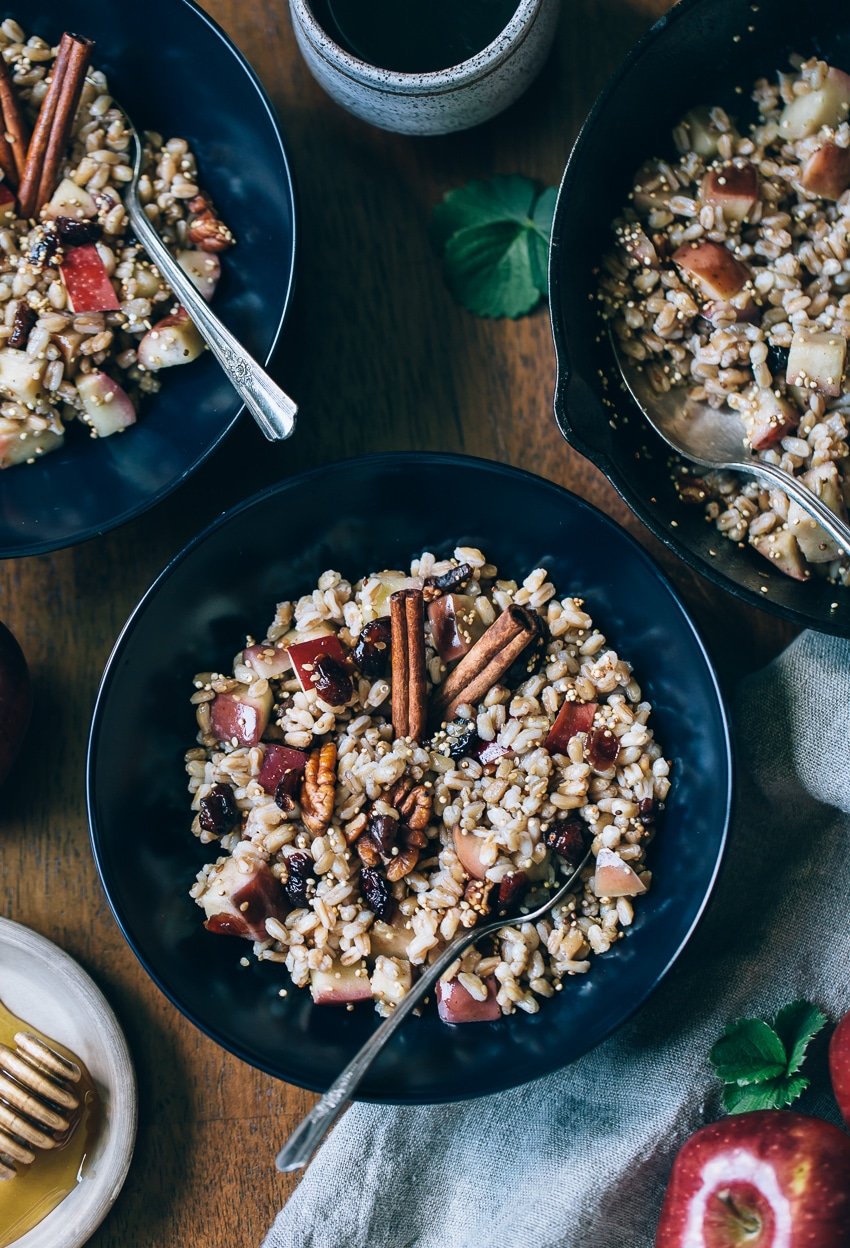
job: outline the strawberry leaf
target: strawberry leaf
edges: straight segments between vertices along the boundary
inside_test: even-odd
[[[796,1100],[809,1085],[809,1080],[801,1076],[777,1078],[744,1086],[729,1084],[723,1089],[723,1103],[729,1113],[734,1114],[757,1110],[785,1108]]]
[[[782,1041],[787,1055],[787,1075],[795,1075],[803,1063],[808,1045],[813,1038],[827,1023],[827,1018],[816,1006],[804,1000],[798,1000],[788,1004],[779,1011],[774,1022],[774,1029]]]
[[[786,1074],[787,1056],[781,1039],[768,1023],[757,1019],[741,1019],[732,1023],[711,1050],[710,1059],[718,1076],[725,1083],[744,1085],[764,1082]]]

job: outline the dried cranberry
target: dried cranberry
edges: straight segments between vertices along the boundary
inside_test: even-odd
[[[38,232],[29,254],[29,261],[32,266],[40,269],[50,264],[59,247],[59,236],[54,228],[42,227]]]
[[[306,906],[308,901],[307,888],[308,882],[314,877],[313,860],[309,854],[298,851],[286,856],[287,879],[284,885],[284,890],[289,900],[294,907],[299,908]]]
[[[619,741],[613,733],[608,728],[600,728],[592,731],[589,735],[587,745],[587,755],[592,766],[598,770],[608,770],[615,764],[620,751]]]
[[[581,860],[586,850],[588,833],[586,827],[583,822],[576,818],[556,820],[551,826],[546,836],[546,843],[549,848],[566,862],[570,867],[575,868]]]
[[[389,855],[396,842],[399,829],[399,822],[391,816],[372,813],[368,826],[368,835],[382,854]]]
[[[462,563],[457,566],[438,576],[427,577],[424,581],[424,588],[436,590],[443,593],[464,587],[474,573],[470,564]]]
[[[323,653],[315,661],[311,678],[311,682],[319,697],[329,705],[335,707],[343,706],[352,697],[353,687],[351,676],[343,665],[337,660]]]
[[[527,890],[529,883],[528,877],[524,871],[518,871],[504,876],[500,882],[498,892],[497,901],[500,906],[509,906],[517,903]]]
[[[655,801],[651,798],[643,798],[639,804],[639,814],[641,821],[645,824],[650,824],[655,822]]]
[[[771,372],[776,376],[780,374],[784,376],[787,370],[789,354],[789,348],[768,344],[767,364]]]
[[[23,299],[18,301],[12,327],[12,331],[7,342],[8,347],[25,351],[30,333],[37,320],[37,312]]]
[[[274,796],[275,803],[284,811],[289,812],[293,806],[293,799],[299,795],[304,771],[297,768],[289,768],[283,772],[279,781],[275,787]]]
[[[383,617],[370,622],[363,627],[354,648],[353,654],[354,662],[362,674],[370,680],[377,680],[385,674],[390,656],[391,626],[389,617]]]
[[[455,760],[469,756],[481,741],[477,733],[474,723],[461,719],[456,719],[447,725],[446,731],[449,757]]]
[[[102,233],[102,228],[99,222],[92,220],[79,220],[72,218],[61,216],[55,220],[55,226],[62,243],[72,246],[77,246],[92,243],[98,240]]]
[[[223,784],[215,784],[200,802],[199,822],[203,830],[222,836],[239,822],[240,815],[231,785]]]
[[[386,881],[376,869],[363,866],[360,871],[361,892],[368,906],[379,920],[389,921],[395,911],[395,901],[391,895]]]

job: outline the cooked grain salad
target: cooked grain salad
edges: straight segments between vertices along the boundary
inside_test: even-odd
[[[0,385],[0,468],[34,460],[62,445],[68,426],[85,426],[92,437],[105,437],[131,426],[143,397],[160,389],[159,370],[197,358],[205,344],[134,237],[122,201],[122,189],[131,179],[131,142],[120,112],[113,104],[104,73],[90,67],[94,44],[82,36],[66,34],[55,48],[38,36],[29,36],[9,18],[0,24]],[[196,160],[185,139],[145,134],[144,167],[138,190],[146,212],[204,298],[212,298],[220,273],[219,254],[235,240],[198,185]]]
[[[627,206],[615,222],[616,248],[605,258],[600,295],[604,315],[611,320],[621,351],[643,369],[659,393],[678,387],[718,408],[727,405],[742,414],[753,452],[797,476],[841,517],[850,502],[846,360],[850,315],[850,75],[819,60],[792,58],[792,71],[755,83],[756,122],[740,129],[722,108],[694,108],[674,131],[675,160],[653,159],[638,170]],[[732,541],[746,542],[786,574],[802,581],[816,575],[844,585],[850,584],[850,559],[783,493],[726,473],[713,473],[684,484],[683,498],[706,506],[707,517]]]
[[[521,583],[503,577],[478,549],[458,548],[450,560],[425,553],[406,571],[381,571],[351,585],[336,570],[323,572],[313,593],[279,604],[263,640],[248,637],[228,673],[200,672],[193,681],[199,743],[186,754],[195,835],[214,852],[191,889],[209,931],[248,939],[260,961],[278,963],[321,1004],[353,1004],[368,999],[384,1015],[404,996],[422,966],[459,931],[503,910],[532,909],[592,850],[574,894],[542,921],[507,928],[453,964],[437,988],[439,1015],[450,1023],[492,1019],[519,1009],[530,1013],[623,937],[634,916],[633,904],[652,884],[646,852],[669,787],[669,767],[649,725],[651,709],[627,662],[611,648],[578,597],[559,598],[543,567],[532,570]]]

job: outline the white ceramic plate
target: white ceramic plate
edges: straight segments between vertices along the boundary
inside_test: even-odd
[[[126,1178],[134,1145],[137,1120],[137,1097],[134,1073],[126,1041],[111,1008],[93,981],[69,955],[45,938],[16,923],[0,917],[0,999],[15,1014],[75,1052],[87,1066],[102,1098],[104,1111],[102,1128],[87,1163],[84,1177],[71,1194],[33,1229],[14,1242],[14,1248],[81,1248],[95,1231],[113,1204]]]

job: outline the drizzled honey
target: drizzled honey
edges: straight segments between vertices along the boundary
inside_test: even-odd
[[[83,1175],[86,1160],[98,1127],[99,1102],[91,1076],[77,1057],[66,1048],[10,1013],[0,1000],[0,1045],[16,1050],[15,1035],[27,1032],[35,1041],[48,1046],[58,1058],[55,1068],[58,1074],[65,1062],[80,1070],[80,1078],[69,1085],[73,1093],[64,1100],[77,1102],[80,1108],[70,1110],[42,1092],[38,1095],[39,1105],[33,1105],[33,1116],[37,1121],[32,1130],[32,1142],[22,1142],[18,1162],[6,1155],[6,1161],[0,1163],[8,1176],[0,1181],[0,1248],[6,1248],[35,1226],[74,1190]],[[46,1149],[38,1146],[37,1139],[41,1131],[63,1118],[70,1121],[70,1129],[53,1128],[52,1133],[57,1142],[56,1147]],[[46,1109],[40,1103],[49,1098],[52,1106]],[[54,1076],[48,1071],[45,1076],[48,1085]],[[5,1068],[0,1056],[0,1073]],[[0,1117],[5,1110],[0,1103]]]

